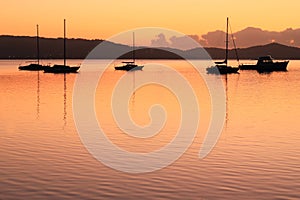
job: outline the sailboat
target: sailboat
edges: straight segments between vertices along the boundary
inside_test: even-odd
[[[37,44],[36,48],[37,54],[37,58],[35,59],[37,59],[36,63],[31,63],[28,65],[23,65],[18,67],[19,70],[23,70],[36,71],[43,70],[48,67],[50,66],[44,66],[40,64],[40,54],[39,50],[40,52],[39,45],[39,25],[37,25],[37,29],[36,44]]]
[[[134,70],[142,70],[142,69],[144,66],[139,65],[135,64],[135,36],[133,31],[133,44],[132,49],[133,47],[132,56],[132,60],[134,61],[121,62],[125,65],[120,66],[116,66],[115,69],[116,70],[123,70],[127,71]]]
[[[64,64],[62,65],[58,65],[56,64],[51,67],[48,67],[44,69],[44,72],[47,73],[77,73],[78,69],[79,71],[80,66],[76,66],[72,67],[66,65],[66,21],[64,18],[64,40],[63,38],[64,44]]]
[[[227,16],[227,20],[226,37],[226,45],[225,56],[225,60],[221,62],[215,62],[216,65],[214,66],[209,67],[206,69],[208,74],[225,74],[234,73],[238,73],[239,68],[237,67],[228,66],[228,46],[229,42],[228,37],[228,32],[229,20]]]

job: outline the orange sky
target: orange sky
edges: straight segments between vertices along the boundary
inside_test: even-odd
[[[28,0],[24,1],[18,0],[2,0],[0,4],[1,7],[0,34],[21,35],[35,35],[35,25],[40,24],[40,35],[46,37],[62,37],[62,21],[66,17],[68,25],[68,37],[81,38],[98,39],[105,39],[122,31],[134,28],[148,26],[163,27],[176,30],[188,34],[195,34],[199,35],[219,29],[224,30],[226,16],[230,16],[233,31],[237,31],[250,26],[257,27],[268,30],[281,31],[287,28],[299,28],[300,11],[300,0],[288,0],[284,1],[264,0],[241,1],[231,0],[209,0],[205,1],[199,0],[153,0],[149,1],[143,0],[86,0],[82,1],[70,0],[54,0],[50,1]]]

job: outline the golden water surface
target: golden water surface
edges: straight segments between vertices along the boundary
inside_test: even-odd
[[[77,74],[46,74],[42,72],[29,72],[16,70],[20,61],[14,60],[1,60],[0,66],[0,199],[203,199],[300,199],[300,122],[300,61],[291,61],[288,67],[288,72],[279,72],[267,74],[260,74],[255,71],[245,71],[225,77],[212,75],[210,78],[223,81],[227,100],[226,106],[227,110],[224,128],[217,144],[209,155],[203,159],[199,159],[199,151],[210,123],[212,107],[209,98],[209,91],[200,75],[184,61],[171,60],[157,61],[140,61],[146,63],[161,63],[171,66],[188,80],[196,95],[200,112],[199,126],[193,143],[181,157],[169,166],[154,172],[135,174],[125,173],[108,167],[94,158],[82,144],[74,123],[72,105],[73,88]],[[158,150],[172,141],[180,124],[181,116],[180,103],[174,94],[166,88],[156,84],[145,85],[136,90],[128,101],[129,112],[135,123],[142,126],[152,122],[148,112],[151,105],[160,104],[165,108],[166,122],[159,133],[149,138],[136,138],[126,135],[117,125],[111,111],[112,90],[117,82],[126,72],[115,71],[111,65],[99,82],[95,96],[95,110],[99,123],[110,140],[122,149],[131,152],[146,153]],[[140,72],[150,77],[162,76],[171,80],[170,72],[147,66],[143,71],[129,72],[133,80],[128,82],[128,87],[134,87]],[[69,63],[76,64],[81,61],[74,60]]]

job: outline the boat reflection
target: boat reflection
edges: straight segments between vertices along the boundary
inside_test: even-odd
[[[40,111],[40,73],[41,72],[37,71],[37,90],[36,105],[36,119],[39,119]]]
[[[45,109],[41,107],[41,87],[42,77],[44,73],[37,71],[36,78],[36,109],[35,116],[36,120],[40,120],[41,116],[41,110]],[[67,102],[67,88],[68,90],[67,83],[67,74],[60,74],[57,76],[60,76],[60,81],[62,77],[63,79],[63,85],[60,82],[60,87],[63,86],[63,109],[62,115],[63,125],[64,129],[67,125],[67,111],[68,107]],[[61,89],[57,92],[61,91],[60,92],[62,91]]]
[[[64,74],[64,96],[63,94],[64,98],[64,110],[63,115],[64,127],[64,129],[67,124],[67,87],[66,74]]]
[[[231,107],[234,102],[233,102],[235,95],[236,97],[236,92],[238,87],[239,77],[240,79],[240,74],[236,75],[238,76],[234,76],[226,75],[223,77],[223,79],[225,86],[226,104],[225,122],[224,127],[225,132],[227,132],[228,125],[230,120],[230,115],[229,115]],[[232,80],[231,82],[232,78],[236,78],[236,79],[233,84]]]

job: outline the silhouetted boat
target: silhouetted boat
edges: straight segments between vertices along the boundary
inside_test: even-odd
[[[116,65],[115,70],[124,70],[128,71],[133,70],[142,70],[143,66],[138,66],[140,65],[134,64],[136,63],[131,61],[129,62],[121,62],[125,64],[126,65],[121,66],[117,66]]]
[[[36,63],[31,63],[28,65],[23,65],[18,67],[19,70],[23,70],[36,71],[43,70],[48,67],[50,66],[44,66],[40,64],[40,60],[39,45],[39,27],[37,24],[37,34],[36,39],[37,47],[36,45],[37,55],[37,59]]]
[[[132,56],[133,61],[125,62],[121,62],[125,65],[119,66],[115,66],[115,70],[123,70],[127,71],[136,70],[142,70],[144,66],[135,64],[135,41],[134,32],[133,35],[133,44],[132,49],[133,47]]]
[[[269,55],[267,56],[263,56],[258,58],[258,60],[256,64],[244,64],[240,65],[240,69],[247,70],[256,70],[259,72],[264,72],[281,71],[287,71],[287,66],[289,62],[290,61],[280,61],[274,62],[272,57]]]
[[[226,45],[225,56],[225,60],[221,62],[215,62],[216,65],[214,66],[209,67],[206,69],[208,74],[225,74],[234,73],[238,73],[239,68],[230,66],[228,66],[228,42],[229,44],[228,36],[228,32],[229,20],[227,16],[227,20],[226,37]]]
[[[64,65],[53,65],[52,67],[48,67],[44,69],[44,72],[47,73],[77,73],[77,71],[78,71],[80,67],[78,66],[72,67]]]
[[[228,62],[223,61],[225,62],[215,62],[216,65],[214,66],[212,66],[206,69],[208,74],[223,74],[238,73],[239,68],[235,67],[228,66],[227,63]]]
[[[51,67],[46,67],[44,70],[45,73],[77,73],[78,69],[79,71],[80,66],[76,66],[72,67],[66,65],[66,21],[64,18],[64,64],[62,65],[58,65],[56,64]]]

